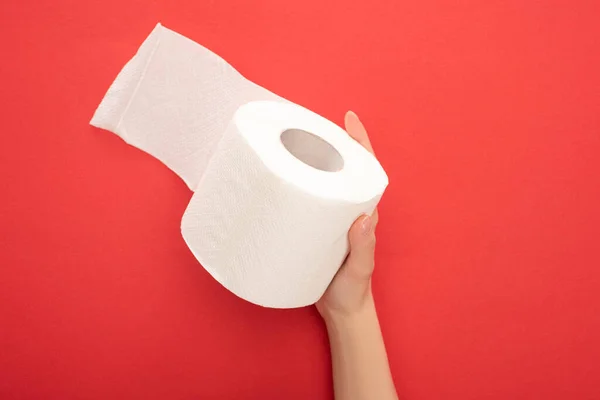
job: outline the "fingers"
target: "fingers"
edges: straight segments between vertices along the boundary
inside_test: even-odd
[[[364,147],[370,152],[374,154],[374,152],[371,144],[366,130],[364,126],[356,114],[352,111],[348,111],[345,116],[345,128],[350,136]]]
[[[349,232],[350,252],[344,266],[345,273],[359,280],[369,280],[374,270],[375,228],[379,219],[377,210],[374,210],[371,216],[362,216],[353,224]],[[352,111],[348,111],[345,116],[345,128],[349,135],[371,153],[374,154],[366,129],[356,114]]]
[[[349,232],[350,251],[344,267],[347,273],[353,277],[362,280],[368,280],[373,272],[374,266],[375,234],[375,228],[376,220],[368,216],[362,216],[353,224]]]
[[[356,114],[352,111],[348,111],[345,116],[345,127],[348,134],[355,140],[373,154],[374,152],[368,136],[368,134],[364,126]],[[376,209],[372,215],[373,223],[374,227],[378,221],[378,213]]]

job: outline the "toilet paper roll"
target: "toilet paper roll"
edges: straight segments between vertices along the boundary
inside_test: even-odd
[[[268,101],[247,103],[237,110],[202,178],[183,217],[182,232],[189,247],[201,263],[215,279],[237,295],[254,303],[274,307],[288,308],[311,304],[318,301],[348,252],[347,230],[359,215],[373,211],[387,183],[387,178],[376,159],[335,124],[297,105]]]
[[[159,24],[142,45],[135,56],[119,74],[96,111],[91,124],[116,133],[127,142],[155,156],[180,176],[195,192],[184,214],[181,225],[182,235],[189,248],[205,269],[222,285],[243,299],[267,307],[290,308],[308,305],[318,301],[348,253],[347,231],[357,217],[374,210],[388,183],[387,177],[377,160],[334,123],[247,80],[221,58],[207,49]]]

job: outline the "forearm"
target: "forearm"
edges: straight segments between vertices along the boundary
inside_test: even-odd
[[[330,342],[333,371],[333,381],[336,400],[364,400],[368,399],[389,400],[394,400],[398,399],[390,371],[386,352],[372,296],[369,295],[361,309],[353,314],[345,315],[330,315],[325,320]]]

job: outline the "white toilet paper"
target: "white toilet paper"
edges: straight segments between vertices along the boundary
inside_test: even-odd
[[[335,124],[300,106],[292,103],[247,80],[221,58],[207,49],[159,24],[116,78],[92,119],[91,124],[112,131],[129,143],[155,156],[180,176],[195,192],[182,220],[182,234],[190,249],[206,270],[227,289],[250,302],[268,307],[289,308],[312,304],[320,298],[348,252],[347,231],[357,217],[374,210],[389,181],[378,161]]]

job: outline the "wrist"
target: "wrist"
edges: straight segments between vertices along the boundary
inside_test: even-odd
[[[345,327],[361,323],[376,315],[376,311],[372,293],[369,286],[369,288],[358,302],[351,307],[339,308],[329,308],[322,311],[321,314],[328,330],[329,329],[339,327]]]

